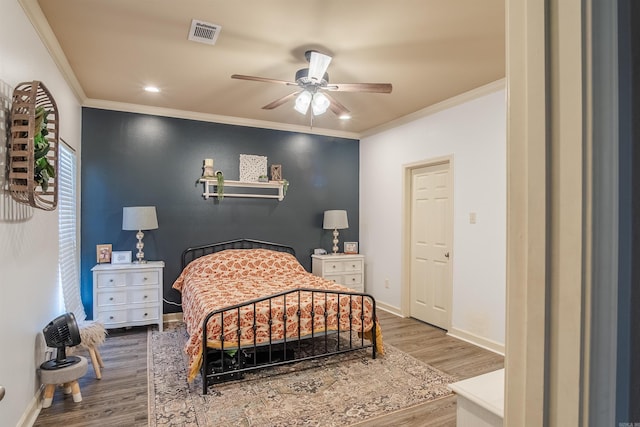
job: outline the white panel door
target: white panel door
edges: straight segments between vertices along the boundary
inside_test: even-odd
[[[411,316],[444,329],[450,328],[451,292],[452,283],[450,263],[451,256],[452,216],[451,208],[450,163],[440,164],[419,168],[412,170],[411,191],[411,251],[410,282]]]

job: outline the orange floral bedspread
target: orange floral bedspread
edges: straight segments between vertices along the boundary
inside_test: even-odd
[[[199,371],[202,354],[202,323],[207,314],[213,311],[296,288],[310,288],[352,293],[351,289],[307,272],[292,254],[263,249],[230,249],[198,258],[189,264],[174,283],[173,287],[182,293],[182,304],[184,319],[190,337],[184,349],[189,358],[189,381],[193,380]],[[370,332],[373,324],[373,304],[369,298],[352,297],[330,293],[325,302],[325,293],[300,292],[300,336],[307,336],[327,330],[349,330]],[[256,329],[254,333],[254,312],[252,307],[240,309],[240,345],[244,346],[278,341],[284,339],[295,339],[298,335],[298,296],[295,292],[285,298],[281,296],[271,300],[271,309],[268,302],[258,303],[255,318]],[[223,322],[220,315],[213,316],[207,326],[207,347],[221,348],[221,336],[224,325],[224,349],[238,348],[238,309],[225,311]],[[383,353],[381,335],[378,331],[378,352]],[[364,329],[361,323],[360,314],[364,308]],[[270,310],[272,326],[268,324]],[[312,321],[312,306],[315,313]],[[327,314],[325,323],[325,309]]]

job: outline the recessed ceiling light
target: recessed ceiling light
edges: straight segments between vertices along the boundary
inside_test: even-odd
[[[339,118],[341,120],[347,120],[351,119],[351,116],[348,114],[342,114],[344,115],[340,115]]]
[[[161,90],[157,87],[153,86],[146,86],[144,89],[145,91],[153,93],[159,93],[160,91]]]

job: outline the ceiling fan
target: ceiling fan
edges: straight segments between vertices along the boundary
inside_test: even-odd
[[[331,61],[332,57],[314,50],[305,51],[305,57],[309,63],[309,67],[298,70],[295,76],[295,82],[261,77],[233,74],[230,78],[280,84],[290,86],[297,86],[299,90],[284,96],[262,107],[268,110],[278,107],[290,100],[295,98],[294,109],[305,116],[311,106],[311,117],[321,115],[329,109],[340,118],[350,118],[349,110],[326,92],[333,91],[381,93],[390,93],[393,86],[389,83],[329,83],[329,78],[326,71]]]

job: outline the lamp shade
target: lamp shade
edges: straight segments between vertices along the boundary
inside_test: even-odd
[[[330,102],[326,95],[318,92],[313,95],[313,98],[311,103],[312,107],[313,115],[317,116],[325,113],[330,105]]]
[[[344,229],[348,228],[348,221],[347,214],[346,210],[328,210],[324,212],[323,229]]]
[[[294,109],[303,115],[306,114],[311,103],[312,99],[312,94],[305,90],[299,94],[295,101]]]
[[[157,229],[158,225],[155,206],[136,206],[134,207],[123,207],[123,217],[122,230],[148,230]]]

